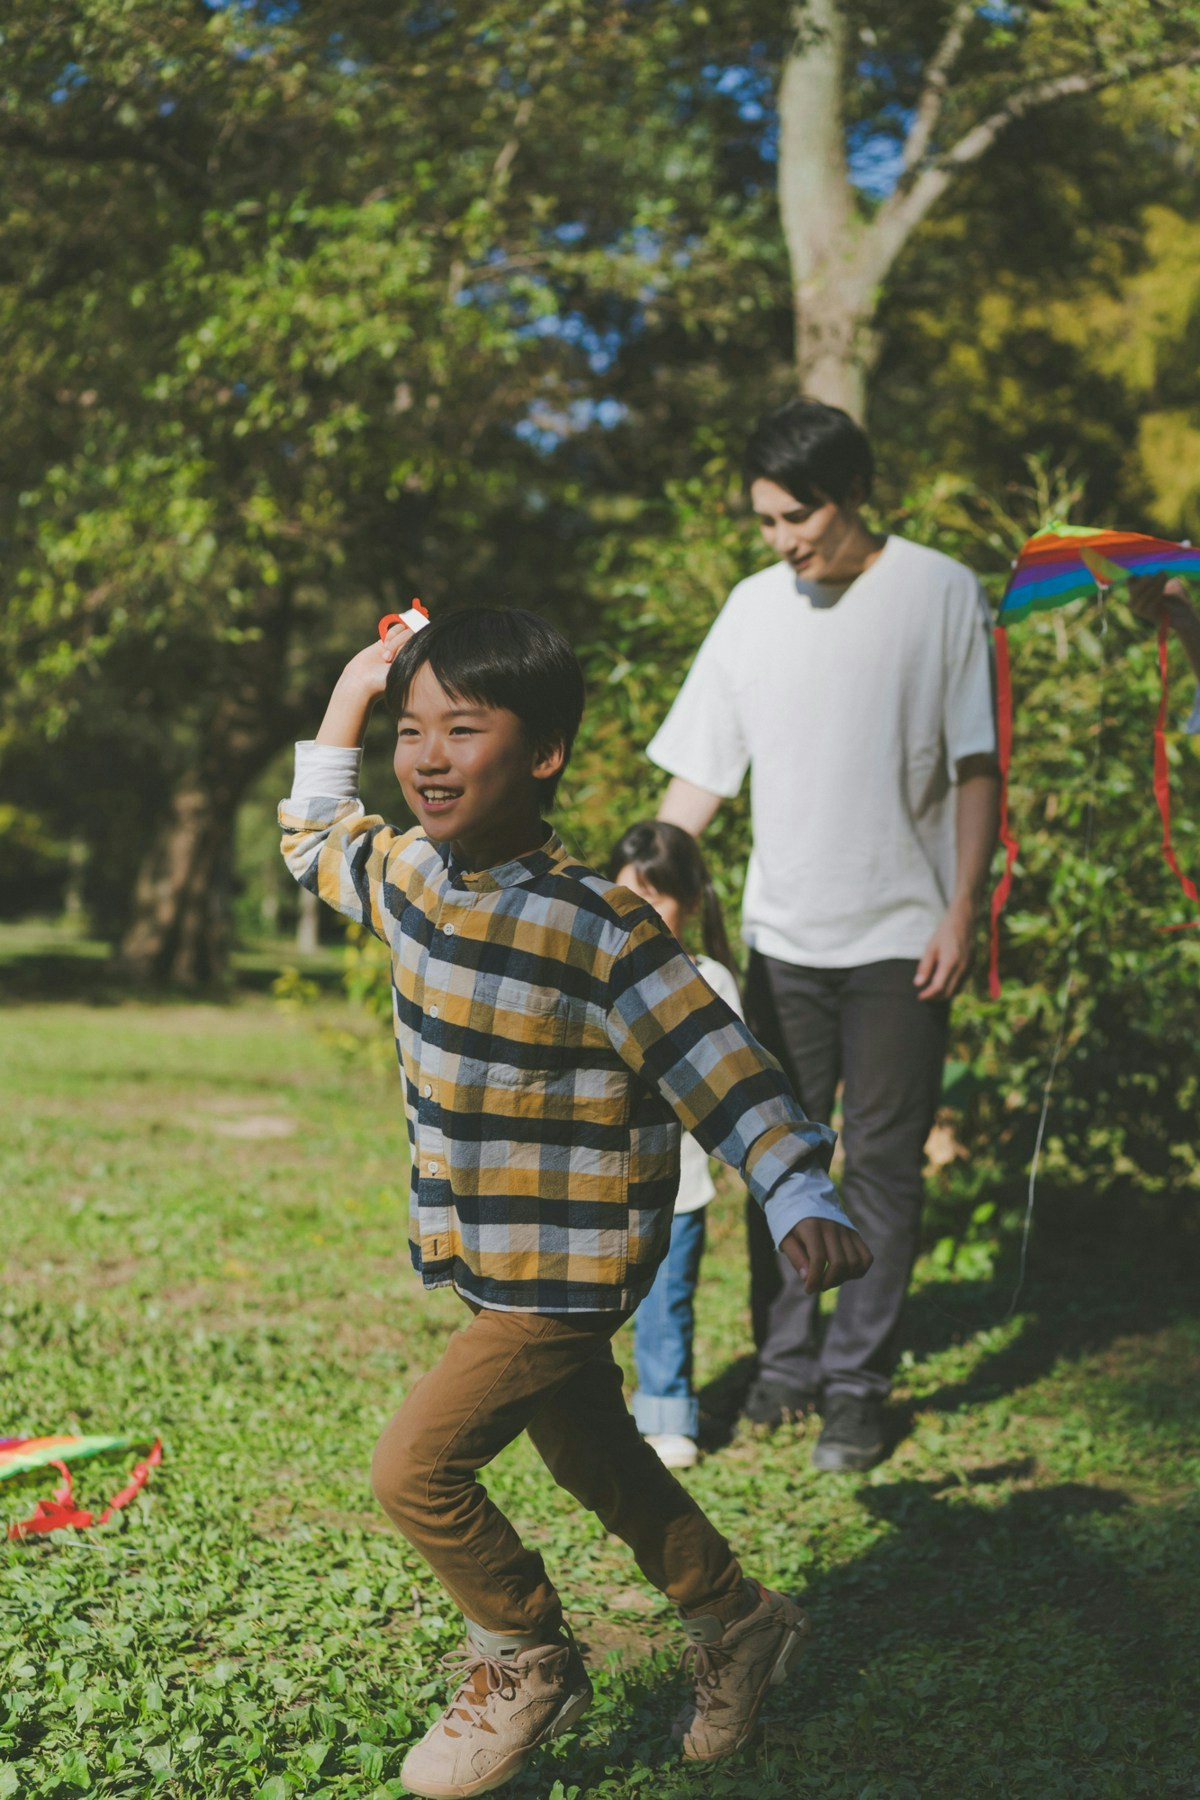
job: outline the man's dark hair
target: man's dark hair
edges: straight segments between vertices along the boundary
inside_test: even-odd
[[[792,401],[761,419],[751,435],[744,457],[743,470],[746,489],[758,478],[770,479],[804,505],[818,505],[827,500],[842,505],[858,485],[855,502],[868,498],[874,473],[874,461],[866,434],[845,411],[803,398]]]
[[[541,754],[561,745],[568,758],[584,711],[585,687],[582,669],[567,639],[556,627],[528,612],[515,609],[481,608],[450,613],[418,631],[397,654],[387,677],[386,705],[397,721],[406,706],[413,681],[421,666],[427,664],[448,696],[473,704],[506,709],[518,716],[532,750]],[[537,779],[540,806],[550,806],[561,775]]]

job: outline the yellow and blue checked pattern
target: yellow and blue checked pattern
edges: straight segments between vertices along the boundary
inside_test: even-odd
[[[707,984],[649,905],[570,858],[556,835],[538,851],[483,873],[468,873],[418,829],[398,833],[353,800],[303,797],[280,806],[284,858],[300,883],[383,939],[391,951],[394,1021],[411,1149],[410,1249],[426,1286],[450,1285],[485,1308],[555,1313],[632,1310],[648,1290],[668,1243],[678,1178],[681,1126],[740,1174],[761,1204],[792,1170],[827,1167],[835,1136],[803,1115],[778,1067]]]

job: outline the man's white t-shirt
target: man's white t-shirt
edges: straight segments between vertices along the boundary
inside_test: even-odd
[[[951,557],[891,536],[869,569],[847,586],[805,582],[781,562],[737,584],[714,623],[647,754],[664,770],[723,797],[734,796],[750,768],[753,845],[743,901],[743,936],[752,949],[790,964],[837,968],[888,959],[921,957],[952,896],[955,873],[955,767],[964,757],[996,752],[990,647],[991,618],[976,577]]]

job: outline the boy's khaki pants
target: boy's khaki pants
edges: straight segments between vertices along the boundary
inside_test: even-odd
[[[745,1606],[741,1569],[727,1543],[641,1437],[622,1397],[622,1379],[609,1342],[624,1318],[619,1315],[553,1315],[475,1310],[469,1323],[452,1336],[438,1365],[418,1381],[381,1436],[372,1463],[373,1491],[395,1524],[425,1559],[467,1618],[489,1631],[555,1633],[562,1621],[561,1605],[539,1554],[527,1548],[475,1476],[524,1430],[556,1481],[628,1544],[647,1580],[687,1612],[712,1612],[731,1622]]]

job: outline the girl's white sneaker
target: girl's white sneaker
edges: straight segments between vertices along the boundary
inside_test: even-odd
[[[648,1435],[646,1441],[654,1450],[664,1465],[669,1468],[686,1468],[694,1466],[698,1460],[699,1454],[697,1443],[691,1438],[682,1434],[669,1433]]]

